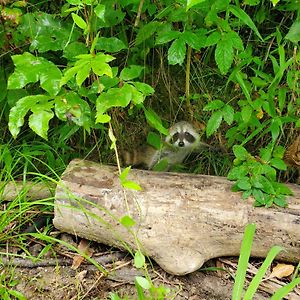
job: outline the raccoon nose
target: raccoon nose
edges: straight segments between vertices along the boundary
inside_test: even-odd
[[[185,145],[183,141],[180,141],[178,144],[179,147],[184,147],[184,145]]]

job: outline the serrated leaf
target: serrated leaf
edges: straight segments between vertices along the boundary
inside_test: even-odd
[[[131,216],[126,215],[124,216],[119,220],[122,225],[127,228],[133,227],[136,223],[137,222],[130,217]]]
[[[261,40],[262,41],[264,41],[257,28],[252,20],[246,12],[240,8],[236,6],[231,5],[230,4],[229,9],[232,13],[234,15],[244,23],[252,29],[255,33]]]
[[[139,269],[143,267],[145,264],[145,257],[139,250],[137,251],[136,252],[134,256],[134,266]]]
[[[135,78],[139,77],[144,69],[144,67],[139,65],[130,65],[130,66],[123,69],[120,74],[120,78],[125,81],[134,79]]]
[[[205,46],[206,37],[203,33],[203,35],[198,35],[195,33],[191,31],[184,31],[181,36],[181,40],[182,38],[185,42],[187,44],[192,48],[196,50],[201,50],[199,49]]]
[[[162,33],[158,32],[158,34],[156,38],[156,45],[158,45],[162,44],[167,43],[175,39],[179,38],[179,35],[180,37],[182,33],[178,31],[166,31],[168,32],[163,31]]]
[[[136,279],[136,281],[142,288],[147,290],[150,289],[151,285],[149,281],[145,278],[140,276],[136,276],[135,281]]]
[[[79,27],[84,30],[87,29],[87,24],[81,17],[74,13],[71,14],[71,15],[75,24]]]
[[[228,42],[232,44],[232,47],[238,50],[243,51],[244,49],[243,43],[241,38],[240,37],[237,32],[233,31],[229,31],[224,37]]]
[[[226,41],[228,40],[222,39],[217,44],[215,51],[215,59],[218,67],[220,71],[223,75],[227,73],[229,70],[232,64],[233,60],[233,49],[232,45]]]
[[[283,170],[283,171],[287,170],[287,167],[283,160],[279,158],[272,158],[270,161],[270,165],[274,167],[279,170]]]
[[[220,109],[225,105],[223,101],[221,100],[214,100],[208,103],[208,104],[204,106],[203,111],[209,111],[213,110]]]
[[[243,106],[241,111],[241,115],[242,119],[245,123],[248,123],[251,117],[253,109],[252,108],[250,105],[245,105],[247,106]]]
[[[186,45],[184,40],[179,38],[179,39],[174,40],[168,51],[168,61],[170,65],[181,64],[184,62],[186,51]]]
[[[241,160],[245,160],[249,157],[249,153],[248,152],[243,146],[239,145],[234,145],[233,148],[234,155]]]
[[[234,117],[234,110],[232,106],[227,104],[222,108],[224,109],[222,109],[224,121],[229,125],[231,125],[233,121]]]
[[[207,137],[211,136],[219,127],[222,121],[223,115],[222,111],[217,111],[213,113],[208,122],[206,128],[206,133]]]
[[[209,47],[214,45],[218,43],[219,42],[221,38],[221,34],[217,31],[214,32],[208,36],[205,43],[205,47]]]
[[[53,118],[54,114],[52,111],[40,110],[42,111],[35,112],[30,115],[28,122],[30,128],[37,134],[46,140],[47,140],[47,134],[49,127],[49,121]]]

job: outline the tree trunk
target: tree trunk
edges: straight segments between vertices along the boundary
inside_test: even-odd
[[[75,160],[69,164],[56,189],[55,212],[54,224],[59,230],[77,235],[84,238],[123,248],[127,246],[136,249],[135,233],[143,252],[152,258],[164,269],[169,273],[181,275],[192,272],[201,267],[204,262],[211,258],[223,256],[238,256],[245,227],[247,223],[255,223],[257,228],[252,250],[252,256],[265,257],[273,245],[283,246],[287,252],[282,252],[278,258],[290,261],[300,261],[300,188],[295,185],[289,187],[294,191],[294,196],[288,199],[289,205],[287,209],[275,208],[254,208],[251,201],[241,200],[241,193],[231,192],[232,183],[223,178],[211,176],[173,173],[163,173],[140,170],[131,170],[128,179],[136,182],[142,187],[142,191],[124,190],[121,185],[116,167],[101,165],[89,161]],[[127,229],[118,221],[125,215],[129,215],[137,222],[134,226]]]

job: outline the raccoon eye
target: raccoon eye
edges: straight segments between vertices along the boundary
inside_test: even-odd
[[[172,144],[176,143],[176,141],[177,141],[179,137],[179,133],[178,132],[176,133],[172,136],[171,141]]]
[[[195,137],[191,134],[189,132],[185,132],[184,137],[189,143],[194,143],[195,141]]]

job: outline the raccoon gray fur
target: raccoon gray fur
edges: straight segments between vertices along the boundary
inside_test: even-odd
[[[171,166],[176,165],[182,163],[187,156],[197,148],[197,149],[209,146],[207,144],[200,142],[200,138],[199,135],[194,127],[190,122],[182,121],[175,124],[169,128],[169,133],[166,137],[161,149],[156,149],[149,145],[140,148],[132,152],[123,152],[123,165],[141,166],[147,169],[151,170],[159,163],[165,159],[167,164],[166,170],[170,169]]]

